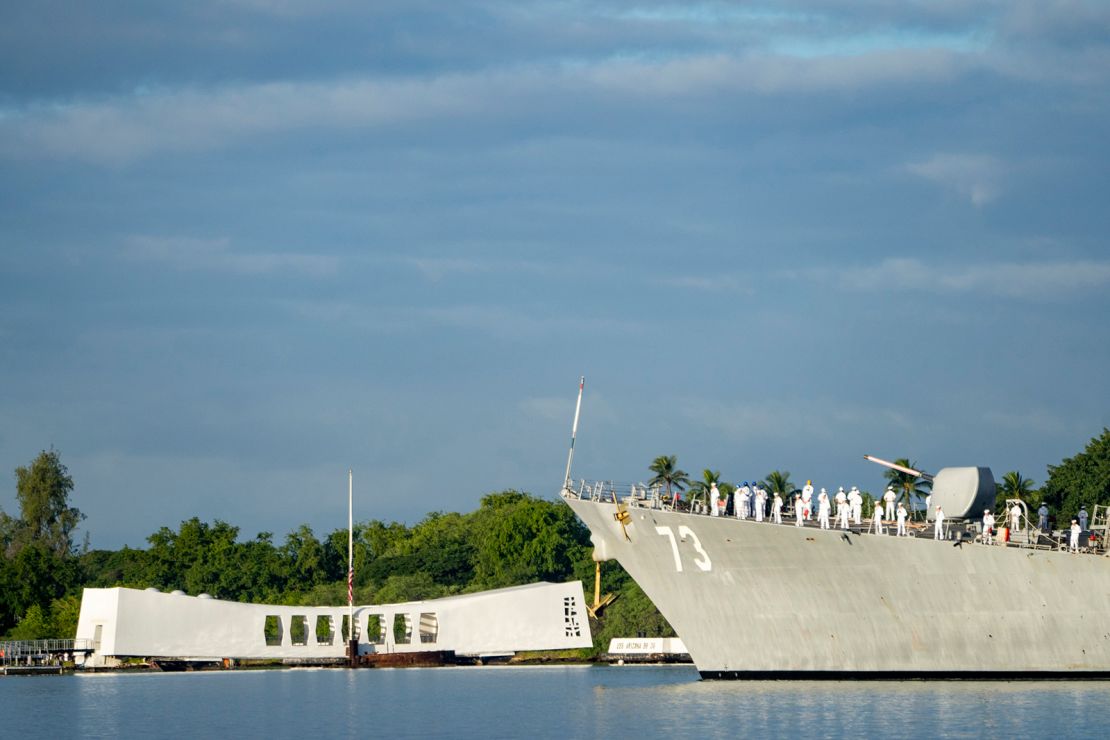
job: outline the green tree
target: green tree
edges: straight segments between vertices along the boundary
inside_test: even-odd
[[[1082,453],[1063,460],[1059,465],[1048,465],[1048,477],[1042,489],[1043,499],[1056,513],[1058,522],[1066,522],[1075,516],[1081,506],[1092,507],[1096,504],[1110,505],[1110,429],[1104,428],[1100,435],[1091,439]]]
[[[589,533],[569,508],[560,502],[545,501],[517,491],[507,491],[482,497],[480,510],[474,513],[475,577],[469,587],[475,590],[512,586],[539,580],[561,582],[572,576],[579,562],[590,557]]]
[[[688,474],[677,467],[677,456],[657,456],[648,469],[656,475],[649,481],[649,485],[664,485],[667,499],[670,500],[674,491],[683,491],[689,485],[690,481]]]
[[[785,501],[787,495],[793,491],[794,486],[790,479],[790,471],[783,471],[773,470],[768,474],[763,483],[772,494],[777,492],[781,495]]]
[[[1005,506],[1006,500],[1019,499],[1025,502],[1031,515],[1039,503],[1034,481],[1024,477],[1018,471],[1011,471],[1004,474],[1001,483],[996,490],[996,498],[994,506],[995,511],[1001,511]]]
[[[922,477],[892,469],[887,469],[883,475],[898,495],[899,500],[904,502],[908,511],[913,518],[917,518],[917,504],[921,498],[928,495],[931,489],[931,483]],[[894,461],[896,465],[917,470],[917,463],[912,463],[906,458],[900,458]]]
[[[0,537],[9,556],[32,543],[40,543],[60,557],[74,555],[73,532],[84,516],[78,509],[69,505],[69,497],[74,487],[74,483],[56,450],[52,448],[48,451],[42,451],[29,466],[16,468],[17,498],[20,509],[19,520],[0,511]]]

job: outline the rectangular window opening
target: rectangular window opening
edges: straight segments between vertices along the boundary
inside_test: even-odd
[[[386,643],[386,630],[383,615],[379,614],[368,614],[366,632],[368,641],[374,644],[380,645]]]
[[[283,626],[280,616],[274,615],[269,615],[265,617],[264,626],[264,637],[266,646],[281,646],[283,639]]]
[[[340,636],[342,640],[347,641],[351,639],[360,639],[358,620],[355,621],[355,632],[353,638],[349,635],[349,615],[344,614],[342,618],[341,625],[341,631]]]
[[[334,622],[332,617],[327,615],[317,615],[315,630],[316,642],[319,645],[332,645],[334,642]]]
[[[436,643],[438,632],[438,621],[436,613],[420,613],[419,634],[421,643]]]
[[[411,617],[407,614],[395,614],[393,626],[394,640],[395,644],[407,644],[411,643],[412,635],[412,622]]]
[[[308,637],[308,621],[306,616],[302,615],[293,615],[290,620],[290,635],[292,645],[302,646],[307,645]]]

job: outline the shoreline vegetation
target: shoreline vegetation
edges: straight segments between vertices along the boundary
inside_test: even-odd
[[[240,539],[240,528],[224,521],[205,522],[195,517],[150,534],[147,548],[93,549],[75,546],[74,534],[84,515],[69,502],[76,485],[53,447],[15,471],[20,516],[0,512],[0,633],[7,639],[65,638],[74,636],[83,587],[126,587],[182,591],[235,601],[287,605],[346,605],[347,529],[338,529],[319,537],[305,524],[276,541],[272,532],[261,532],[250,539]],[[477,509],[467,513],[431,512],[415,525],[371,520],[354,525],[355,603],[375,604],[422,600],[543,581],[582,580],[588,601],[595,577],[588,530],[561,501],[544,499],[514,489],[482,495]],[[1080,453],[1048,467],[1046,483],[1039,489],[1017,472],[1004,474],[998,485],[998,498],[1019,497],[1032,505],[1047,504],[1058,521],[1068,521],[1081,506],[1110,505],[1110,429],[1105,428]],[[594,646],[570,655],[521,657],[523,662],[587,662],[599,659],[613,637],[671,637],[675,631],[617,562],[603,563],[601,592],[618,596],[597,620],[591,619]],[[692,484],[673,456],[659,456],[648,467],[662,485],[698,496],[715,481],[724,491],[719,472],[706,468],[702,480]],[[762,483],[770,490],[790,486],[788,473],[773,471]],[[904,489],[911,491],[915,482],[905,481]]]

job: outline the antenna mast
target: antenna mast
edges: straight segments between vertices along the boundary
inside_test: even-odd
[[[574,452],[574,447],[579,419],[582,398],[584,385],[584,376],[580,376],[579,390],[572,429],[572,434],[564,482],[564,488],[569,488],[571,483],[571,469]]]

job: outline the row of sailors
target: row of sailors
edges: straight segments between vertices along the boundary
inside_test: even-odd
[[[817,520],[822,529],[830,529],[829,515],[832,504],[836,504],[835,517],[840,528],[848,530],[850,521],[857,525],[862,523],[862,508],[863,498],[857,487],[853,486],[847,494],[841,486],[832,500],[823,487],[817,497]],[[876,534],[884,534],[884,521],[896,521],[896,536],[908,536],[907,527],[908,511],[902,501],[895,504],[896,493],[889,486],[881,500],[875,502],[871,527]],[[757,483],[745,483],[735,491],[734,506],[737,519],[746,519],[750,516],[757,521],[763,521],[768,492]],[[802,527],[810,517],[814,489],[810,480],[801,492],[795,495],[795,527]],[[1086,527],[1088,517],[1085,508],[1081,508],[1077,519],[1073,519],[1069,532],[1069,550],[1077,552],[1080,534]],[[710,488],[711,516],[722,516],[728,497],[722,497],[715,483]],[[983,544],[992,544],[995,518],[990,509],[986,509],[983,518]],[[771,520],[778,525],[782,523],[783,501],[779,493],[774,492],[771,505]],[[937,505],[934,515],[934,539],[944,539],[943,524],[945,517],[942,507]],[[1007,510],[1013,531],[1020,529],[1021,507],[1015,504]],[[1038,512],[1040,529],[1046,529],[1049,511],[1043,503]]]
[[[863,496],[855,485],[847,493],[842,486],[831,500],[823,487],[818,499],[818,517],[820,521],[823,510],[826,525],[831,502],[835,502],[837,519],[845,529],[849,526],[849,520],[861,525]],[[744,482],[734,493],[734,515],[739,519],[753,518],[757,521],[763,521],[767,508],[768,492],[760,484]],[[800,493],[795,496],[794,509],[799,522],[810,519],[812,509],[813,487],[810,480]],[[710,516],[722,516],[727,506],[727,496],[723,496],[714,482],[710,488]],[[782,523],[783,500],[779,493],[775,492],[771,501],[770,519],[776,523]],[[888,519],[894,519],[893,500],[893,491],[889,490],[892,496]]]

